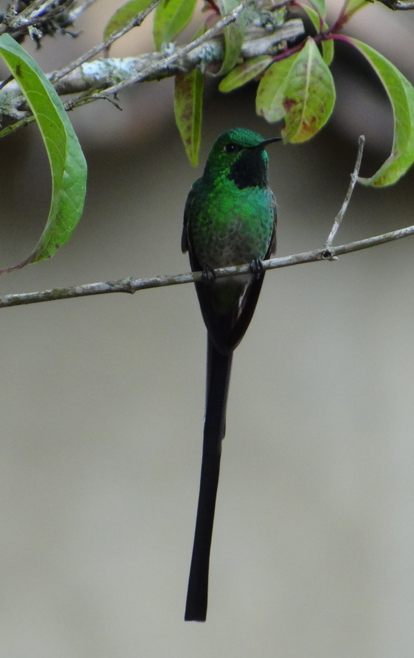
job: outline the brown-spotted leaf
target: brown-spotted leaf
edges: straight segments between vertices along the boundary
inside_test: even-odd
[[[283,116],[285,120],[285,127],[282,132],[285,142],[298,143],[306,141],[312,137],[321,129],[328,119],[333,109],[335,101],[335,89],[332,76],[313,39],[309,37],[301,51],[286,59],[274,63],[265,74],[259,86],[257,102],[257,111],[269,121],[279,120]]]
[[[285,90],[291,70],[300,53],[296,53],[289,57],[276,62],[269,67],[260,82],[257,93],[256,100],[256,110],[257,114],[261,115],[270,123],[282,120],[285,113],[283,103],[285,96]]]
[[[198,161],[198,155],[200,143],[202,115],[202,104],[204,81],[204,75],[197,68],[187,74],[180,74],[175,77],[174,107],[176,122],[187,154],[192,165],[197,167]]]

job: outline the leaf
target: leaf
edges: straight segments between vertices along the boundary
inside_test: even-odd
[[[198,69],[194,69],[190,73],[177,75],[175,79],[174,102],[174,108],[176,121],[187,154],[191,163],[195,167],[198,163],[198,155],[200,143],[201,131],[202,109],[202,102],[204,82],[204,76]]]
[[[153,34],[155,46],[159,51],[165,45],[170,43],[186,26],[189,22],[193,14],[197,0],[162,0],[156,9],[154,16]]]
[[[313,39],[308,38],[307,43],[300,53],[293,66],[286,86],[284,103],[286,127],[283,131],[283,138],[293,143],[300,143],[306,141],[316,134],[325,124],[331,115],[335,101],[335,88],[331,72],[322,57]]]
[[[69,239],[79,220],[82,213],[86,191],[87,165],[76,135],[57,94],[45,75],[32,58],[18,43],[7,34],[0,36],[0,55],[17,81],[34,115],[40,130],[48,156],[52,179],[52,197],[47,223],[38,243],[32,253],[21,263],[2,272],[20,268],[27,264],[38,262],[52,256]]]
[[[316,10],[319,15],[323,18],[325,18],[326,14],[326,7],[325,0],[309,0],[309,1],[313,6]],[[306,11],[306,7],[304,4],[303,7]]]
[[[215,75],[219,76],[227,74],[237,64],[243,44],[245,32],[245,23],[242,11],[235,22],[231,23],[224,28],[225,56],[220,71]],[[223,17],[230,13],[239,4],[239,0],[217,0],[221,16]]]
[[[315,135],[328,120],[333,109],[335,101],[335,90],[332,76],[313,39],[309,38],[302,50],[286,59],[276,62],[267,70],[260,83],[257,95],[256,106],[257,113],[262,115],[270,122],[279,120],[284,116],[286,125],[282,132],[285,142],[298,143],[306,141]]]
[[[334,56],[334,40],[332,39],[326,39],[321,42],[323,59],[326,65],[328,66],[332,63]]]
[[[334,43],[333,39],[326,39],[321,42],[323,59],[328,66],[332,63],[334,54]],[[319,14],[311,7],[305,6],[307,5],[302,5],[302,7],[306,12],[311,20],[318,34],[320,33],[321,29],[321,23]],[[327,30],[329,27],[327,23],[323,20],[322,27],[323,30]]]
[[[122,6],[114,13],[104,29],[103,36],[105,40],[114,32],[124,27],[138,14],[146,9],[150,4],[152,0],[131,0]]]
[[[367,6],[372,5],[372,0],[346,0],[341,14],[344,13],[347,21],[358,11],[362,9]]]
[[[318,35],[321,29],[321,23],[320,16],[316,10],[312,7],[309,7],[305,5],[302,5],[302,9],[306,12],[308,16],[311,20],[315,28]],[[327,28],[328,27],[326,23],[327,22],[323,22],[323,26]]]
[[[300,53],[295,53],[288,58],[275,62],[266,72],[262,78],[259,85],[256,98],[256,110],[257,114],[261,115],[269,122],[275,122],[283,119],[285,112],[283,105],[287,83],[292,69]]]
[[[414,162],[414,89],[410,83],[396,67],[383,56],[372,48],[356,39],[349,38],[349,42],[353,44],[367,59],[379,77],[387,93],[391,103],[394,120],[394,136],[391,154],[377,172],[371,178],[359,178],[359,182],[365,185],[380,186],[386,186],[395,183],[400,177],[404,175]]]
[[[218,87],[221,92],[229,92],[245,84],[260,75],[272,62],[272,56],[258,56],[246,61],[232,69],[225,78],[222,79]]]

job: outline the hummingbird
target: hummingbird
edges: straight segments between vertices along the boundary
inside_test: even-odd
[[[269,258],[276,251],[276,204],[274,195],[268,185],[268,155],[265,149],[271,143],[282,139],[278,137],[265,139],[253,131],[243,128],[235,128],[222,133],[216,140],[209,154],[203,174],[193,185],[186,200],[181,246],[184,254],[188,251],[192,271],[202,271],[202,277],[195,285],[202,314],[207,330],[207,357],[206,400],[202,460],[197,516],[186,603],[185,620],[204,622],[207,614],[209,563],[221,454],[221,446],[226,430],[226,409],[233,353],[245,334],[253,315],[264,279],[263,260]],[[216,278],[214,269],[250,263],[250,273],[223,278]]]

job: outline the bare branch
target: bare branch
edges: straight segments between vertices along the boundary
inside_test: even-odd
[[[394,10],[414,10],[414,1],[412,0],[379,0],[388,7]]]
[[[0,308],[80,297],[113,293],[127,293],[132,294],[140,290],[195,282],[200,280],[202,272],[167,275],[150,278],[138,279],[132,277],[116,281],[102,282],[64,288],[57,288],[39,292],[6,295],[0,298]],[[334,247],[327,252],[325,247],[310,251],[284,257],[270,259],[263,262],[263,266],[265,270],[275,269],[313,262],[319,262],[329,260],[336,257],[414,235],[414,225],[409,227],[384,234]],[[251,272],[251,264],[222,268],[215,270],[216,278],[222,278]]]
[[[79,16],[93,4],[98,0],[85,0],[84,4],[79,5],[72,10],[69,15],[70,19],[74,22]]]
[[[337,232],[348,207],[350,201],[358,178],[362,160],[363,150],[365,142],[365,137],[361,135],[358,141],[358,148],[357,157],[353,173],[351,175],[351,179],[349,187],[341,208],[334,221],[334,223],[326,243],[325,247],[328,252],[331,248],[331,246]]]

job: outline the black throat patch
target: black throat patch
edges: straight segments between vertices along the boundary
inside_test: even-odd
[[[233,181],[239,189],[244,189],[248,187],[253,187],[266,188],[268,184],[267,165],[264,157],[262,148],[252,148],[250,149],[245,149],[237,160],[231,167],[228,178]]]

